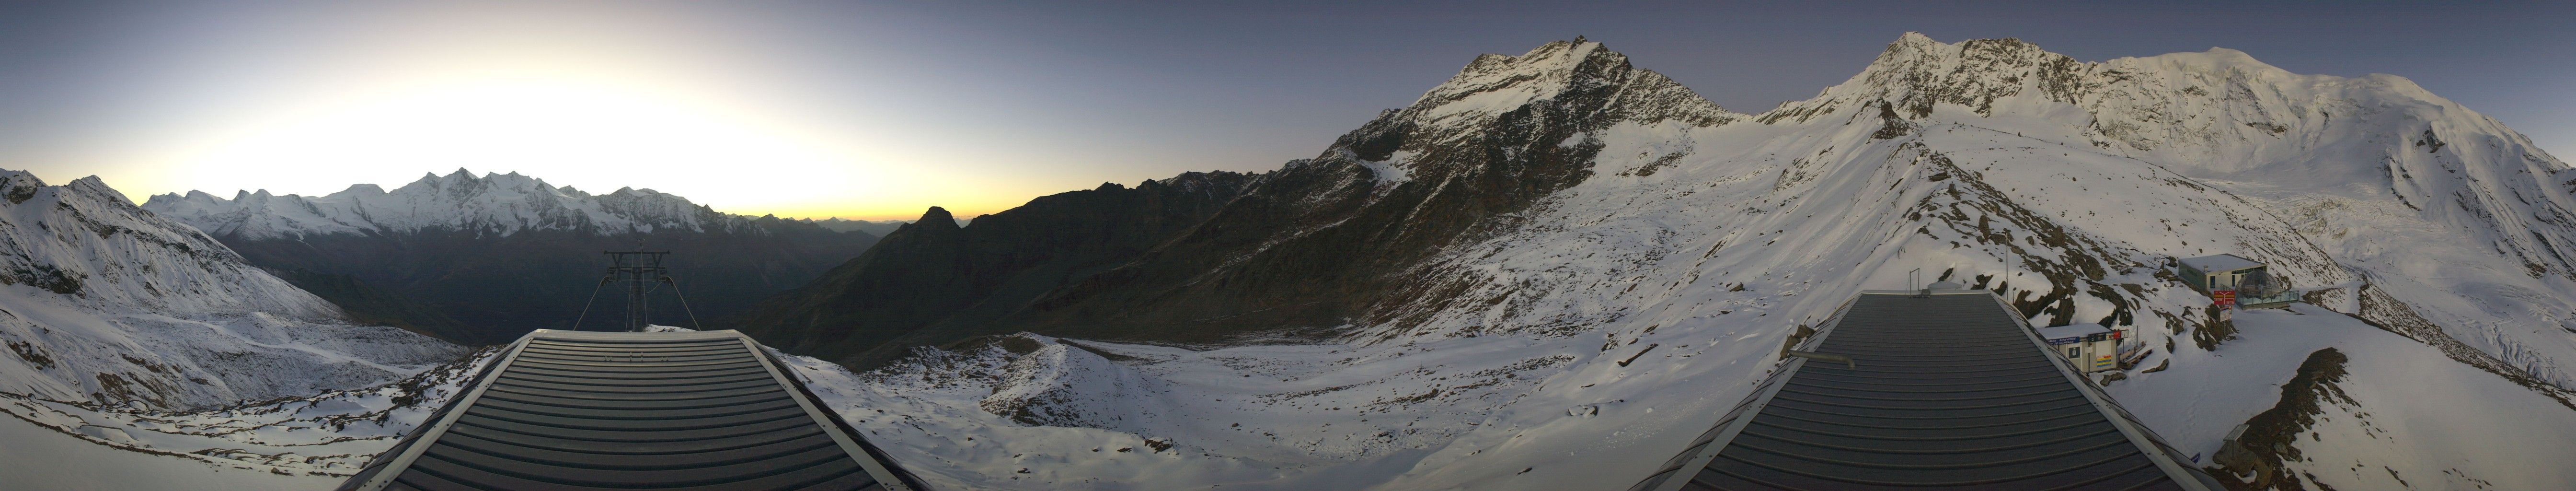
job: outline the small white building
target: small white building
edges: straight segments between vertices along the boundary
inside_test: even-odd
[[[2219,254],[2177,260],[2181,267],[2177,273],[2184,283],[2205,294],[2215,290],[2238,290],[2250,277],[2259,278],[2268,274],[2265,264],[2231,254]]]
[[[2099,324],[2075,324],[2064,326],[2037,328],[2038,335],[2048,343],[2050,350],[2072,362],[2079,372],[2086,373],[2118,369],[2118,346],[2125,333]]]
[[[2300,300],[2298,291],[2291,289],[2286,279],[2273,276],[2265,264],[2231,254],[2217,255],[2180,259],[2176,273],[2182,281],[2195,290],[2210,295],[2215,305],[2242,307],[2263,307],[2284,305]]]

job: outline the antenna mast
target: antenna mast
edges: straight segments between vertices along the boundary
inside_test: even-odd
[[[646,295],[648,286],[654,283],[667,283],[671,281],[661,261],[670,251],[643,251],[643,239],[638,239],[636,249],[632,251],[603,251],[612,261],[602,282],[622,281],[627,283],[628,300],[625,332],[642,332],[647,323],[648,307]]]

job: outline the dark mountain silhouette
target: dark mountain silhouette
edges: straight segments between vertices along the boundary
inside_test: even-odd
[[[882,362],[902,354],[906,347],[940,343],[994,331],[997,320],[1027,307],[1032,299],[1122,265],[1203,221],[1250,186],[1261,181],[1263,176],[1228,172],[1192,173],[1161,180],[1150,180],[1132,188],[1114,184],[1037,198],[1020,207],[978,218],[960,228],[947,210],[933,206],[921,219],[892,232],[864,254],[829,271],[809,285],[779,295],[718,323],[750,333],[769,345],[795,353],[815,354],[851,364]]]

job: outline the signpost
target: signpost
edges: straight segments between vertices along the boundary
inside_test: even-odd
[[[2236,295],[2236,290],[2211,290],[2211,296],[2213,301],[2213,305],[2225,307],[2235,305]]]

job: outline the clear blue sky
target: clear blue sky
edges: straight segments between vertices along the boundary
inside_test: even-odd
[[[289,2],[13,3],[0,7],[0,168],[29,169],[53,183],[95,173],[134,196],[190,190],[324,194],[358,183],[403,184],[428,171],[517,171],[597,192],[630,185],[672,192],[736,213],[892,219],[938,204],[969,215],[997,211],[1038,195],[1197,170],[1265,170],[1307,156],[1384,108],[1401,107],[1482,52],[1516,54],[1548,41],[1586,35],[1736,111],[1757,112],[1847,79],[1905,30],[1923,32],[1941,41],[2014,36],[2085,61],[2229,47],[2293,72],[2339,75],[2394,73],[2505,122],[2568,158],[2576,145],[2576,11],[2566,3],[2483,3],[2465,6],[2363,2],[2018,3],[1871,2],[1834,4],[1358,2],[1338,5],[1213,2],[1029,4],[1020,2]]]

